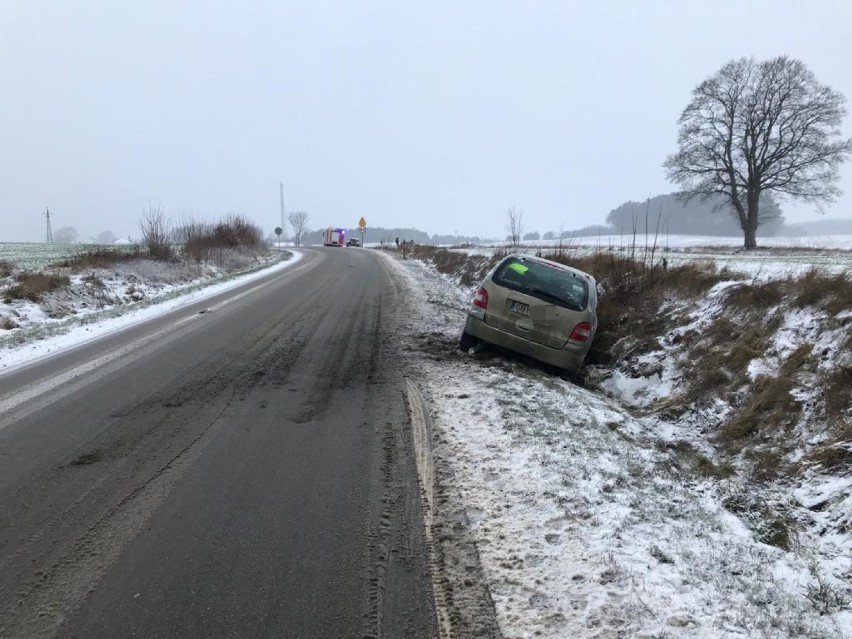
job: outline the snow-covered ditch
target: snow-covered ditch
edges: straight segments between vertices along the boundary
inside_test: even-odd
[[[706,422],[667,422],[658,416],[632,417],[628,404],[635,408],[677,392],[684,382],[666,371],[641,379],[615,373],[608,381],[611,398],[556,377],[532,363],[484,350],[470,355],[454,350],[471,292],[422,262],[386,257],[410,285],[406,333],[411,336],[411,356],[432,418],[435,463],[451,468],[470,534],[475,541],[504,637],[852,637],[852,558],[849,529],[828,519],[850,513],[849,476],[812,475],[799,478],[791,493],[775,496],[807,511],[810,523],[787,551],[760,541],[746,512],[735,505],[752,497],[748,480],[722,480],[690,472],[678,463],[677,451],[684,446],[699,453],[706,447]],[[761,366],[774,366],[773,357],[803,340],[816,338],[801,317],[784,324]],[[691,319],[699,325],[712,313],[712,300]],[[808,509],[830,503],[831,509]]]

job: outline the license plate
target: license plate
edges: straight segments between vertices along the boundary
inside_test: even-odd
[[[529,313],[529,305],[524,303],[513,300],[510,300],[509,310],[516,313],[527,316]]]

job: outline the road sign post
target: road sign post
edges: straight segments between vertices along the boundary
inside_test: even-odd
[[[365,236],[367,225],[365,218],[362,216],[359,221],[358,226],[359,233],[361,234],[361,247],[365,247]]]

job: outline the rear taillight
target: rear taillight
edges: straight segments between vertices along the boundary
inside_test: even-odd
[[[483,288],[479,288],[473,299],[472,304],[474,306],[483,309],[487,309],[489,296],[487,291]]]
[[[569,339],[580,342],[587,342],[591,337],[592,329],[590,323],[586,322],[582,322],[575,326],[571,334]]]

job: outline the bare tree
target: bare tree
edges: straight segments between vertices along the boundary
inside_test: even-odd
[[[696,196],[704,200],[720,194],[736,216],[743,231],[745,249],[756,249],[756,233],[761,220],[761,195],[765,192],[816,203],[832,202],[840,193],[837,184],[839,168],[852,150],[852,139],[841,138],[840,125],[846,113],[844,96],[819,82],[801,61],[782,56],[762,62],[749,58],[734,59],[695,88],[691,101],[679,118],[678,151],[664,162],[668,177],[681,186],[680,198],[688,200]]]
[[[306,227],[309,217],[308,212],[298,211],[289,212],[288,219],[293,229],[294,241],[296,246],[300,245],[302,236],[306,231]]]
[[[143,212],[140,222],[140,228],[143,242],[147,247],[151,257],[158,260],[168,260],[172,257],[171,236],[171,225],[162,208],[149,205]]]
[[[506,229],[508,233],[508,238],[513,247],[518,247],[523,231],[523,211],[518,211],[514,205],[506,211]]]

